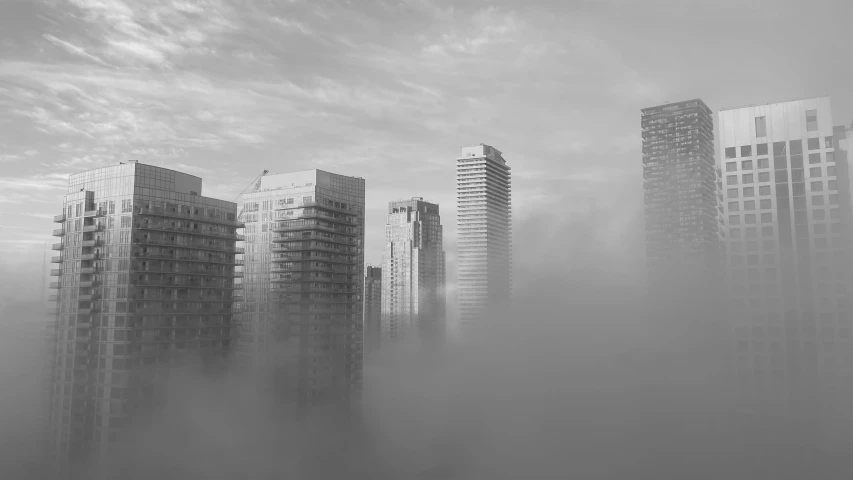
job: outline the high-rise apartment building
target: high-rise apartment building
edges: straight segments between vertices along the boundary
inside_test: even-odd
[[[463,328],[468,328],[489,307],[509,298],[512,293],[512,228],[511,205],[511,171],[501,152],[490,146],[482,144],[476,146],[464,147],[457,161],[457,236],[458,300],[460,323]]]
[[[644,201],[648,276],[652,291],[669,291],[673,285],[685,286],[685,282],[693,281],[692,290],[703,296],[714,288],[719,278],[721,219],[719,209],[718,169],[715,162],[714,149],[713,120],[711,111],[699,98],[642,109],[641,119],[643,146]]]
[[[60,254],[52,260],[58,267],[50,272],[58,279],[49,286],[57,291],[49,300],[56,302],[54,330],[51,405],[51,450],[60,474],[72,478],[88,477],[108,458],[110,445],[121,439],[124,428],[135,421],[135,415],[159,403],[163,378],[178,361],[187,356],[214,359],[226,355],[232,339],[232,299],[237,235],[236,204],[201,196],[202,179],[190,175],[133,161],[72,175],[60,214],[53,219],[62,226],[52,233],[62,240],[52,246]]]
[[[825,97],[721,110],[719,116],[721,162],[725,170],[724,207],[727,232],[728,284],[732,309],[734,368],[753,405],[762,411],[785,412],[801,419],[849,409],[849,396],[840,394],[853,377],[853,357],[850,285],[850,226],[843,223],[850,220],[849,180],[844,159],[836,158],[842,139],[833,137],[845,129],[834,129],[829,97]],[[824,426],[838,422],[839,416],[833,416]]]
[[[346,403],[360,392],[362,369],[362,331],[364,268],[364,212],[365,184],[364,179],[315,170],[261,176],[254,189],[241,195],[241,220],[245,222],[245,248],[243,280],[243,298],[239,320],[238,354],[245,364],[253,369],[280,400],[296,407],[295,412],[303,412],[306,406]]]
[[[424,201],[420,196],[410,200],[389,202],[385,232],[385,245],[383,255],[383,270],[385,277],[382,283],[382,341],[407,338],[411,340],[430,341],[438,340],[444,337],[446,325],[445,284],[445,253],[443,249],[443,233],[438,205]]]
[[[367,265],[365,270],[364,289],[364,312],[363,316],[364,328],[363,338],[365,355],[378,350],[381,344],[382,288],[382,268],[378,266]]]

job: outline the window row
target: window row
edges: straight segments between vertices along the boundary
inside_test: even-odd
[[[789,149],[792,155],[802,154],[802,140],[793,140],[789,142],[773,142],[773,149],[774,156],[784,156]],[[744,145],[739,148],[740,158],[756,155],[769,155],[769,150],[767,142],[755,145],[754,151],[752,145]],[[822,147],[828,149],[833,148],[833,136],[823,137],[823,143],[820,137],[815,137],[806,139],[806,146],[807,150],[820,150]],[[726,159],[731,159],[738,158],[738,147],[726,147],[724,151]]]

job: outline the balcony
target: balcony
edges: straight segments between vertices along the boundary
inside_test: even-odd
[[[82,241],[82,246],[85,247],[92,247],[99,246],[103,245],[103,244],[102,240],[98,239],[93,239],[95,240],[86,240]]]
[[[93,308],[79,308],[77,314],[80,315],[84,315],[86,316],[91,315],[97,313],[97,309]]]
[[[244,276],[244,272],[234,272],[232,275],[232,277],[237,278],[243,278]]]
[[[98,282],[94,280],[85,280],[79,282],[79,286],[85,288],[93,287],[97,285]]]
[[[90,261],[98,259],[99,257],[97,253],[90,253],[86,254],[82,254],[79,258],[83,261]]]
[[[81,294],[77,296],[79,301],[84,301],[88,302],[99,298],[99,295],[96,293],[89,293],[85,294]]]
[[[95,224],[91,225],[85,225],[81,228],[83,232],[88,232],[103,231],[104,229],[104,225],[102,224]]]
[[[66,216],[65,214],[61,214],[53,217],[53,222],[57,223],[61,223],[65,221],[66,220]]]
[[[58,301],[59,299],[59,295],[49,295],[48,297],[48,301],[53,302]]]
[[[97,267],[84,267],[80,269],[80,273],[83,274],[93,274],[99,271]]]
[[[87,335],[79,335],[75,337],[75,342],[82,343],[87,343],[91,340],[91,336]]]
[[[50,282],[49,284],[49,288],[52,289],[59,289],[61,285],[60,286],[60,282]]]
[[[62,272],[61,273],[61,269],[51,269],[49,273],[50,276],[61,276]]]
[[[103,210],[97,209],[93,209],[95,210],[91,210],[85,211],[83,216],[88,218],[89,217],[93,217],[104,216],[105,212]]]
[[[180,218],[193,219],[198,221],[238,227],[239,228],[244,227],[243,223],[233,218],[230,218],[226,215],[212,216],[214,215],[204,215],[175,211],[168,211],[164,208],[160,207],[154,208],[141,208],[139,214],[143,215],[164,217],[171,218]]]
[[[55,251],[59,251],[63,250],[63,244],[61,243],[55,243],[54,245],[53,243],[51,249]]]
[[[63,228],[59,228],[61,229],[54,229],[52,235],[55,236],[64,236],[65,234],[65,232]]]
[[[239,234],[235,234],[234,238],[238,241],[245,241],[246,238],[245,235]]]

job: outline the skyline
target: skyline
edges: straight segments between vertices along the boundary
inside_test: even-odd
[[[210,2],[201,22],[197,2],[152,1],[145,4],[75,0],[60,8],[45,2],[5,2],[0,8],[0,24],[9,35],[0,44],[0,112],[3,216],[12,227],[0,234],[0,268],[22,280],[18,295],[32,295],[47,228],[69,174],[132,159],[204,177],[206,195],[231,201],[263,168],[280,173],[318,168],[367,179],[367,262],[379,263],[385,203],[416,193],[446,206],[446,215],[455,216],[453,162],[460,146],[482,143],[497,145],[514,161],[515,218],[529,217],[559,194],[606,209],[622,208],[602,190],[620,190],[635,211],[614,213],[622,230],[641,212],[639,110],[648,106],[700,96],[714,112],[733,106],[830,95],[839,125],[853,119],[853,101],[843,84],[853,73],[853,63],[826,61],[846,54],[847,46],[831,40],[833,29],[843,27],[844,15],[825,15],[826,29],[802,38],[784,35],[805,12],[826,11],[834,2],[782,5],[769,16],[752,3],[733,11],[730,2],[694,2],[688,13],[708,20],[700,25],[683,21],[688,8],[656,8],[615,1],[569,7],[538,2],[522,7],[505,1],[486,9],[481,2],[399,2],[399,8],[376,2],[358,4],[293,2],[272,8],[265,2]],[[446,221],[448,264],[454,266],[456,224]],[[411,173],[420,181],[417,193],[400,186]],[[801,69],[793,72],[779,54],[796,55]],[[732,58],[740,42],[750,44],[751,56]],[[722,23],[732,27],[723,39],[719,34]]]

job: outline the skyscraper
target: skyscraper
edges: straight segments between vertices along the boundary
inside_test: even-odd
[[[381,327],[382,305],[381,297],[382,293],[382,268],[378,266],[366,265],[364,284],[364,332],[363,336],[364,342],[364,352],[367,354],[377,351],[381,344]]]
[[[52,247],[61,253],[51,261],[59,266],[50,273],[59,278],[49,286],[58,291],[49,299],[56,302],[51,408],[52,450],[59,472],[72,478],[92,474],[88,468],[102,465],[111,445],[140,410],[158,405],[162,379],[182,357],[201,355],[205,361],[226,355],[232,339],[232,297],[238,223],[235,203],[200,196],[202,179],[186,174],[133,161],[72,175],[61,213],[53,219],[62,226],[52,233],[63,240]]]
[[[699,297],[707,298],[719,279],[720,237],[721,232],[718,189],[718,174],[714,154],[713,118],[710,109],[699,99],[695,99],[642,109],[643,166],[646,242],[649,283],[653,291],[670,291],[674,285],[684,286],[684,282],[692,279],[696,282],[690,290]]]
[[[383,256],[383,270],[385,277],[382,283],[382,341],[404,338],[432,341],[442,338],[445,333],[445,253],[443,249],[443,233],[438,205],[424,201],[420,196],[410,200],[390,202],[385,230],[385,246]]]
[[[481,144],[476,146],[464,147],[457,161],[458,289],[460,323],[463,328],[469,328],[486,308],[510,297],[512,290],[512,229],[511,206],[511,171],[501,152],[490,146]]]
[[[842,222],[850,218],[849,187],[845,161],[839,164],[835,155],[842,139],[833,138],[834,132],[830,99],[826,97],[721,110],[719,114],[721,161],[725,167],[725,211],[727,232],[728,283],[732,306],[737,313],[733,316],[734,366],[752,405],[759,410],[791,414],[813,426],[816,415],[848,409],[849,397],[838,393],[849,385],[853,371],[853,350],[851,343],[850,253],[849,226]],[[822,435],[828,435],[827,425],[838,422],[839,416],[830,415],[830,422],[824,422]]]
[[[240,333],[238,340],[239,356],[282,401],[292,404],[297,412],[305,412],[304,407],[315,405],[348,404],[360,391],[362,370],[362,340],[364,241],[364,180],[317,170],[262,176],[253,191],[245,192],[240,199],[242,219],[245,223],[246,248],[243,277],[244,296],[239,317]]]

